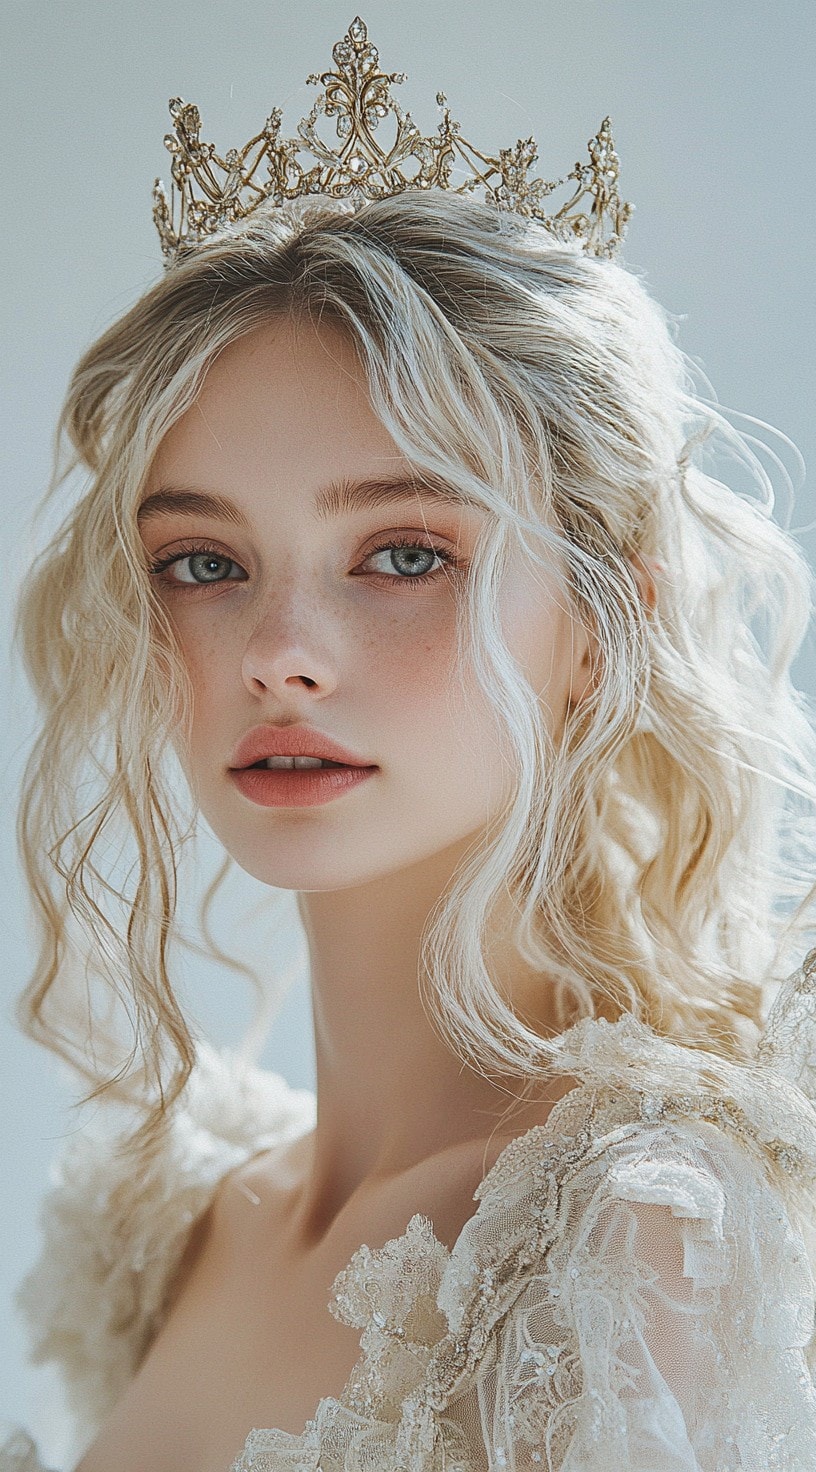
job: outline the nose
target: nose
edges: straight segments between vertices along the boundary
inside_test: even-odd
[[[325,633],[329,615],[304,617],[302,606],[299,613],[283,610],[277,600],[275,608],[267,611],[254,627],[243,652],[241,672],[244,685],[255,695],[266,693],[283,697],[294,689],[305,687],[327,695],[337,686],[337,673],[329,654]]]
[[[242,660],[242,680],[253,695],[285,695],[303,687],[328,696],[337,687],[337,669],[328,647],[326,632],[331,623],[331,615],[327,608],[318,608],[317,601],[306,609],[301,596],[292,599],[272,598],[247,638]]]
[[[279,640],[274,648],[260,646],[256,638],[246,648],[242,664],[242,679],[252,694],[268,692],[284,694],[288,690],[303,686],[329,693],[336,684],[324,660],[314,651],[305,650],[302,641],[290,641],[282,648]]]

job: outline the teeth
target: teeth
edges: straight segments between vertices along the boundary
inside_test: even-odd
[[[282,756],[269,756],[263,764],[266,768],[289,769],[301,769],[330,767],[338,767],[344,764],[309,756],[298,756],[294,757]]]

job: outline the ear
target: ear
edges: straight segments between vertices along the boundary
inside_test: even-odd
[[[657,575],[665,573],[665,565],[653,557],[648,556],[638,551],[634,551],[626,556],[639,590],[641,599],[647,614],[651,614],[655,609],[657,601]]]
[[[572,656],[570,682],[566,709],[571,710],[579,706],[593,685],[596,666],[597,650],[597,642],[593,631],[575,614],[571,622]]]
[[[597,643],[593,631],[575,617],[573,624],[574,650],[568,704],[569,709],[579,706],[592,686],[597,665]],[[657,576],[666,571],[664,564],[638,551],[626,555],[647,616],[653,612],[657,603]]]

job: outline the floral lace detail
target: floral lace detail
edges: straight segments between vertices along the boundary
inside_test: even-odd
[[[419,1214],[412,1217],[404,1234],[375,1251],[362,1245],[334,1281],[329,1308],[338,1321],[363,1328],[361,1343],[362,1355],[343,1392],[343,1403],[360,1416],[375,1414],[386,1421],[399,1420],[403,1401],[417,1389],[430,1351],[434,1348],[447,1326],[435,1300],[448,1255],[446,1248],[436,1239],[431,1221]]]
[[[814,1212],[816,1189],[816,1112],[805,1089],[816,1052],[815,952],[780,992],[754,1068],[727,1065],[728,1093],[713,1089],[704,1054],[662,1038],[632,1017],[580,1023],[559,1039],[562,1069],[580,1082],[553,1107],[548,1120],[509,1143],[473,1195],[478,1205],[451,1249],[437,1240],[431,1220],[415,1214],[402,1234],[376,1249],[362,1244],[333,1283],[329,1308],[336,1318],[361,1330],[361,1355],[340,1397],[324,1397],[299,1436],[275,1429],[252,1429],[231,1472],[608,1472],[810,1472],[816,1467],[816,1318]],[[73,1182],[73,1229],[111,1166],[100,1159],[97,1175]],[[103,1326],[94,1343],[98,1388],[114,1331]],[[155,1261],[171,1272],[177,1246],[161,1259],[167,1217],[152,1238]],[[38,1463],[15,1463],[0,1449],[0,1472],[42,1472]],[[237,1150],[252,1153],[248,1110]],[[166,1200],[182,1163],[177,1155],[168,1165]],[[213,1164],[198,1201],[211,1195],[218,1170]],[[226,1087],[211,1115],[213,1131],[230,1091]],[[160,1301],[161,1271],[157,1271],[149,1302]],[[95,1371],[89,1354],[80,1371],[90,1381]],[[203,1076],[199,1105],[215,1085]],[[59,1248],[63,1265],[74,1244],[68,1239]]]
[[[742,1114],[730,1134],[706,1120],[707,1098],[693,1127],[687,1097],[673,1119],[670,1097],[581,1085],[556,1104],[546,1125],[535,1127],[508,1145],[476,1192],[481,1204],[448,1252],[425,1217],[414,1216],[405,1233],[376,1251],[361,1247],[335,1281],[330,1307],[335,1316],[364,1329],[360,1360],[340,1398],[323,1399],[300,1437],[277,1430],[253,1430],[231,1472],[344,1472],[370,1465],[382,1472],[457,1472],[502,1468],[568,1472],[724,1472],[739,1468],[809,1472],[816,1466],[816,1399],[806,1357],[814,1327],[814,1286],[807,1253],[759,1168],[744,1152]],[[624,1033],[618,1063],[626,1068],[633,1036],[645,1045],[647,1031],[630,1022],[592,1026],[572,1061],[594,1074],[591,1041],[604,1053]],[[661,1371],[647,1345],[649,1319],[661,1311],[684,1348],[676,1364]],[[447,1325],[434,1344],[434,1287],[435,1305]],[[690,1366],[700,1386],[688,1385]]]
[[[763,1066],[794,1084],[812,1101],[816,1101],[816,947],[805,956],[801,966],[784,983],[775,1001],[758,1048],[758,1059]]]

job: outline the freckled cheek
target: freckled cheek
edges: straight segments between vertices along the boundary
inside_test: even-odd
[[[454,672],[455,638],[451,630],[437,625],[431,627],[393,628],[390,637],[379,634],[369,641],[364,660],[351,677],[356,685],[361,677],[370,696],[385,714],[393,714],[397,719],[414,718],[418,724],[442,719]]]
[[[214,695],[221,685],[234,682],[236,669],[240,675],[241,661],[237,644],[233,648],[222,632],[216,633],[181,631],[180,644],[184,661],[195,689],[205,698],[210,694]]]
[[[378,717],[376,722],[382,734],[384,758],[391,757],[391,779],[415,802],[418,796],[436,805],[435,812],[445,819],[469,814],[468,820],[478,824],[497,797],[500,765],[496,757],[501,741],[495,707],[482,690],[473,671],[457,669],[455,627],[443,632],[437,625],[436,638],[430,630],[383,653],[380,665],[367,670],[365,702]]]
[[[193,692],[192,733],[193,755],[205,755],[213,742],[223,744],[223,725],[234,714],[236,697],[240,694],[242,658],[238,640],[231,637],[223,627],[190,626],[183,616],[175,620],[177,644],[182,663],[187,672]]]

